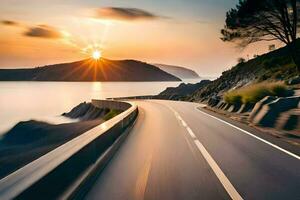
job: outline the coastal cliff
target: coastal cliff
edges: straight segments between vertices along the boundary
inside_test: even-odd
[[[113,117],[122,112],[121,110],[118,110],[106,108],[98,108],[89,103],[84,102],[75,107],[69,112],[62,114],[63,116],[74,119],[78,119],[77,122],[57,124],[50,124],[46,122],[33,120],[19,122],[14,127],[4,134],[0,141],[0,178],[1,178],[32,161],[72,139]]]

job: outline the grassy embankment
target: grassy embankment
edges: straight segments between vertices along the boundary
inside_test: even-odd
[[[231,91],[224,94],[224,99],[227,103],[236,105],[239,104],[254,104],[262,99],[267,96],[274,96],[283,97],[288,96],[292,94],[292,91],[282,82],[261,82],[263,83],[258,83],[243,87],[242,88]]]

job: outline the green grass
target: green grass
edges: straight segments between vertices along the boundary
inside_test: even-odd
[[[112,109],[102,118],[106,121],[116,116],[122,112],[121,110],[113,109]]]
[[[280,82],[263,82],[261,83],[253,84],[248,86],[242,87],[242,88],[231,91],[224,94],[224,99],[227,103],[236,105],[239,104],[246,104],[250,103],[253,104],[259,101],[265,97],[268,96],[277,96],[282,97],[291,95],[292,93],[284,83]]]

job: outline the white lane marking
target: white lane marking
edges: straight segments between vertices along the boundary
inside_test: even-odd
[[[196,107],[195,107],[198,112],[202,112],[201,113],[211,117],[232,127],[243,132],[243,133],[247,133],[246,134],[255,138],[281,151],[299,160],[300,160],[300,156],[297,155],[282,148],[272,143],[257,136],[251,133],[236,126],[231,124],[231,123],[225,121],[209,114],[204,112],[200,110]]]
[[[187,130],[189,134],[190,134],[193,139],[196,139],[196,137],[192,130],[188,127],[187,126]]]
[[[176,117],[181,123],[186,129],[188,127],[186,123],[180,116],[176,111],[173,111]]]
[[[181,120],[182,125],[187,128],[188,127],[185,121],[183,120]]]
[[[207,151],[200,141],[196,139],[194,142],[200,151],[203,156],[210,166],[225,189],[233,200],[239,200],[243,199],[231,183],[214,160]]]
[[[197,138],[193,132],[183,119],[180,116],[172,107],[169,107],[173,112],[179,121],[181,121],[181,122],[186,129],[187,131],[193,139],[194,142],[198,149],[214,172],[226,191],[233,200],[241,200],[243,199],[237,191],[223,172],[202,144]]]

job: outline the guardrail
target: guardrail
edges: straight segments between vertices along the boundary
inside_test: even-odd
[[[44,155],[30,163],[4,178],[0,180],[0,199],[3,200],[16,198],[17,199],[64,199],[74,196],[73,193],[78,191],[78,187],[91,175],[87,174],[95,170],[100,160],[104,158],[108,161],[107,151],[111,149],[114,144],[118,142],[121,135],[127,130],[137,117],[138,109],[136,105],[132,103],[100,100],[92,100],[93,104],[98,107],[110,105],[114,109],[116,105],[126,109],[125,111],[113,118],[88,131],[75,138]]]
[[[96,107],[102,108],[106,108],[122,110],[126,110],[130,108],[131,106],[131,104],[122,102],[122,101],[106,100],[92,100],[92,104]]]
[[[136,96],[120,97],[107,98],[110,100],[124,100],[128,99],[129,100],[133,99],[136,100],[141,100],[139,99],[144,100],[150,99],[161,100],[175,100],[180,98],[183,97],[182,95],[178,95],[174,94],[175,95],[152,95]]]

